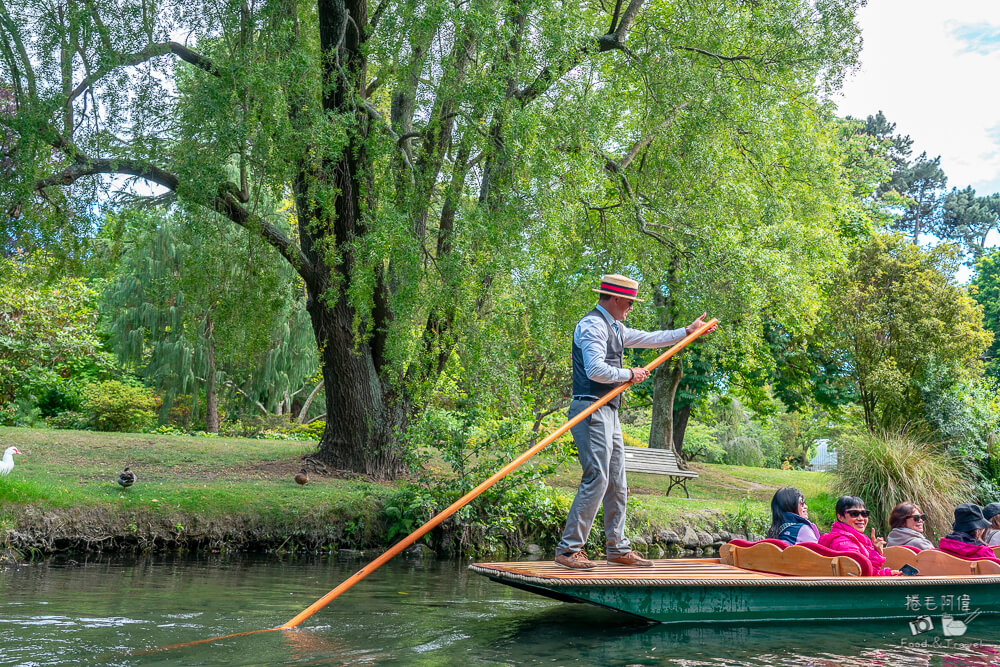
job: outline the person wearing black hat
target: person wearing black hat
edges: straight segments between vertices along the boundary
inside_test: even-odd
[[[596,515],[603,504],[607,564],[649,568],[653,563],[634,552],[624,534],[627,489],[624,465],[625,452],[618,412],[621,396],[617,396],[571,429],[582,469],[582,478],[568,515],[567,522],[556,550],[555,565],[578,570],[594,569],[598,564],[588,558],[583,548],[589,537]],[[573,397],[567,416],[571,419],[614,388],[624,383],[638,383],[648,378],[650,374],[644,367],[624,368],[623,363],[623,348],[657,348],[672,345],[701,328],[707,313],[680,329],[647,332],[626,327],[624,321],[637,299],[639,282],[619,274],[603,275],[600,287],[593,290],[601,295],[595,308],[581,319],[574,330],[572,347]]]
[[[1000,502],[994,502],[987,505],[983,508],[983,517],[992,525],[984,532],[983,540],[991,547],[1000,546]]]
[[[997,560],[993,551],[981,540],[985,530],[992,524],[983,517],[983,513],[977,504],[960,504],[954,511],[953,532],[939,541],[939,549],[965,559],[976,559],[985,558]]]

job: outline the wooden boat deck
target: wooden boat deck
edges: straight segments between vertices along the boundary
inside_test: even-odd
[[[750,571],[721,563],[718,558],[701,559],[656,559],[652,568],[626,567],[602,563],[596,568],[588,570],[572,570],[558,566],[549,560],[517,562],[477,563],[470,566],[472,571],[503,583],[519,582],[549,587],[572,586],[836,586],[909,586],[925,584],[958,583],[1000,583],[1000,577],[989,575],[910,577],[845,577],[823,576],[789,576]]]

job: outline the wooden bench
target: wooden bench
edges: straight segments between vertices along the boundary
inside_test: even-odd
[[[960,558],[936,549],[924,550],[916,553],[904,547],[896,546],[885,548],[883,554],[887,559],[882,566],[897,570],[908,564],[916,568],[921,576],[966,575],[986,574],[995,575],[1000,574],[1000,563],[986,559],[972,560]]]
[[[676,486],[683,488],[688,499],[690,497],[686,484],[689,479],[699,477],[697,472],[679,469],[673,450],[665,449],[652,449],[637,447],[625,446],[625,471],[632,472],[665,475],[670,476],[670,483],[666,495]]]

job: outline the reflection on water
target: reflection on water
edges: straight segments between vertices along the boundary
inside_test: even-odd
[[[564,604],[496,584],[452,563],[395,561],[379,570],[294,631],[266,632],[159,652],[147,652],[158,647],[280,625],[353,573],[362,563],[322,559],[213,558],[203,559],[146,558],[134,561],[92,560],[70,567],[55,563],[0,569],[0,663],[32,665],[68,664],[155,665],[293,664],[298,665],[525,665],[914,665],[1000,665],[1000,618],[979,616],[962,637],[945,638],[937,621],[935,629],[915,637],[906,622],[892,621],[815,625],[677,627],[646,624],[625,616],[586,605]]]

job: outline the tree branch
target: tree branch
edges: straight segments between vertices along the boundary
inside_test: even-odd
[[[546,65],[529,85],[517,91],[514,96],[525,106],[547,90],[554,82],[579,65],[592,49],[592,44],[578,49],[565,59],[554,64]],[[612,50],[626,50],[624,42],[627,33],[639,12],[645,0],[632,0],[619,21],[614,33],[606,33],[596,38],[598,52],[604,52]]]
[[[678,49],[689,51],[714,58],[715,58],[721,61],[732,62],[744,60],[753,60],[750,56],[743,55],[737,56],[725,56],[694,47],[684,46],[677,46]]]
[[[141,51],[134,54],[118,54],[119,59],[103,66],[82,80],[69,95],[68,102],[72,101],[90,87],[93,83],[102,78],[115,69],[122,66],[134,66],[145,62],[155,57],[172,53],[181,59],[215,76],[219,76],[217,69],[212,61],[179,43],[171,41],[167,42],[151,44]]]
[[[213,209],[238,225],[258,234],[278,251],[303,278],[311,277],[313,266],[298,246],[288,239],[280,229],[254,215],[241,205],[237,197],[229,189],[237,190],[235,185],[227,183],[219,187],[219,192],[212,198],[198,202]],[[96,159],[80,156],[61,172],[36,181],[35,188],[40,191],[47,187],[55,185],[70,185],[82,177],[103,174],[122,174],[142,178],[176,192],[180,182],[177,176],[155,165],[143,161],[127,159]]]
[[[625,169],[631,163],[641,150],[647,146],[659,132],[672,123],[678,113],[689,106],[692,102],[689,100],[678,105],[672,108],[665,119],[653,130],[646,135],[632,146],[628,153],[617,166],[620,169]]]
[[[30,98],[33,101],[37,100],[37,96],[36,81],[31,61],[24,46],[23,42],[14,22],[10,18],[7,8],[3,0],[0,0],[0,22],[6,29],[14,43],[21,58]]]

